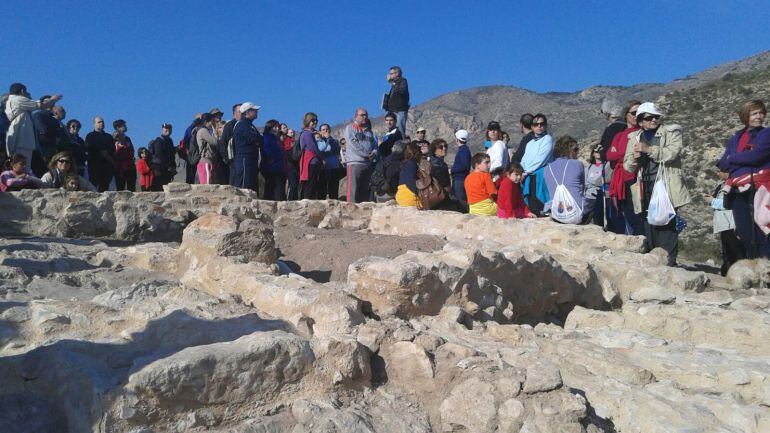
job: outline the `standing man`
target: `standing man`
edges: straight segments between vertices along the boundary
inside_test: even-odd
[[[357,108],[353,122],[345,128],[344,135],[346,141],[345,158],[347,165],[347,202],[358,203],[368,200],[370,195],[369,187],[370,179],[373,169],[373,162],[378,153],[377,141],[369,126],[368,111],[363,108]]]
[[[87,154],[88,152],[88,165],[90,180],[99,192],[107,191],[114,174],[114,164],[113,155],[115,151],[115,141],[112,135],[104,131],[105,126],[103,117],[97,116],[94,119],[94,130],[88,134],[85,139]]]
[[[403,140],[403,135],[396,125],[397,121],[397,117],[395,113],[391,112],[387,112],[384,119],[386,127],[386,132],[381,143],[380,144],[378,150],[381,158],[385,158],[391,154],[393,145]]]
[[[465,189],[465,179],[471,171],[471,153],[467,146],[468,134],[467,130],[462,129],[455,132],[456,141],[458,148],[451,170],[453,192],[455,199],[460,202],[465,212],[468,211],[467,195]]]
[[[409,92],[407,80],[402,75],[402,69],[398,66],[392,66],[387,75],[387,79],[391,86],[390,91],[386,97],[382,108],[387,112],[392,112],[396,114],[397,121],[396,125],[404,137],[406,133],[406,128],[409,106]]]
[[[222,175],[223,183],[233,184],[231,176],[231,168],[233,157],[234,156],[232,139],[234,126],[241,118],[240,108],[242,104],[238,103],[232,106],[232,112],[233,118],[227,122],[223,128],[221,137],[219,137],[217,146],[222,162]]]
[[[523,135],[523,136],[518,147],[512,156],[511,161],[520,163],[525,152],[527,143],[534,138],[534,133],[532,129],[532,124],[534,116],[530,113],[526,113],[521,116],[518,124],[520,131]]]
[[[241,120],[233,127],[233,142],[234,156],[231,175],[233,181],[232,185],[241,188],[247,188],[259,193],[258,176],[258,171],[259,149],[261,148],[263,139],[261,135],[253,124],[253,122],[258,116],[258,111],[261,107],[249,102],[245,102],[240,106]]]
[[[171,135],[172,131],[172,125],[168,123],[163,123],[161,129],[161,135],[153,140],[150,144],[151,166],[154,175],[151,187],[151,191],[163,191],[162,187],[170,182],[174,177],[176,173],[176,168],[175,155],[176,153]]]

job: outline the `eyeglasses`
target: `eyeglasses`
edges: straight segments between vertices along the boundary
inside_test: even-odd
[[[643,117],[642,121],[648,121],[648,122],[652,121],[656,121],[660,119],[660,116],[654,115],[650,115],[652,116],[647,116]]]
[[[633,116],[636,116],[637,112],[638,111],[630,111],[627,113]]]
[[[543,127],[547,125],[547,123],[545,122],[537,122],[532,124],[534,126],[543,126]]]
[[[71,164],[72,162],[71,160],[67,159],[58,159],[57,161],[58,163],[67,164],[67,163]]]

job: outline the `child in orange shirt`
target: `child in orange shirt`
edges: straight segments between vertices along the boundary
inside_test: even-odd
[[[478,153],[473,156],[471,163],[472,171],[466,178],[464,184],[468,201],[470,214],[485,216],[495,216],[497,213],[497,206],[495,202],[497,191],[491,177],[489,172],[490,162],[490,157],[484,153]]]
[[[498,195],[497,204],[498,208],[497,215],[500,218],[534,218],[537,216],[529,210],[524,201],[521,190],[521,182],[523,175],[523,168],[518,162],[511,162],[497,181],[496,185],[498,189]]]

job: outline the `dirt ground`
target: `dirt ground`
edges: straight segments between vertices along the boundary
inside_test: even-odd
[[[317,228],[276,226],[274,233],[276,246],[279,250],[279,258],[294,271],[305,277],[319,282],[342,281],[346,279],[349,265],[360,258],[368,256],[378,256],[392,258],[411,250],[428,252],[441,249],[447,242],[441,237],[425,235],[403,237],[399,236],[373,234],[340,229],[321,229]]]

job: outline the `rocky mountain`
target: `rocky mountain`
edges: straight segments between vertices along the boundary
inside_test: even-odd
[[[577,92],[557,92],[539,93],[511,86],[486,86],[462,90],[445,94],[413,107],[410,112],[408,131],[413,131],[419,126],[427,128],[428,139],[440,137],[451,141],[455,130],[463,128],[471,132],[470,147],[476,150],[482,150],[484,129],[489,120],[498,120],[511,137],[510,147],[517,147],[522,136],[516,126],[519,116],[526,112],[546,114],[549,120],[549,131],[555,136],[570,134],[580,141],[586,154],[591,145],[598,142],[606,122],[599,110],[602,100],[609,97],[622,101],[634,99],[659,102],[669,113],[669,122],[681,123],[685,127],[687,180],[696,200],[682,212],[690,225],[683,235],[683,255],[695,260],[718,259],[717,237],[710,235],[711,211],[703,196],[712,191],[716,177],[713,164],[720,154],[727,139],[740,125],[736,113],[740,104],[750,99],[770,100],[770,50],[744,59],[716,66],[695,74],[667,83],[649,83],[630,86],[593,86]],[[379,117],[373,120],[375,130],[381,132],[383,119]],[[447,160],[452,161],[454,153],[451,146]]]

